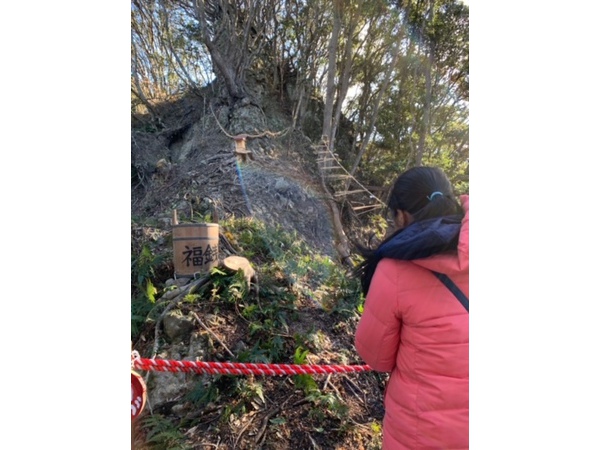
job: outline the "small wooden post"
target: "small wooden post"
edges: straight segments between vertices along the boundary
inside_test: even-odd
[[[241,158],[243,162],[247,162],[246,161],[248,157],[252,160],[254,159],[251,151],[246,149],[246,142],[247,134],[242,134],[233,137],[235,144],[235,148],[234,153]]]

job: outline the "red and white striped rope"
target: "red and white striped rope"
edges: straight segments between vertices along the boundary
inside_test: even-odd
[[[176,372],[193,372],[202,374],[255,375],[276,376],[306,374],[319,374],[344,373],[368,371],[373,370],[367,365],[320,365],[298,364],[276,364],[221,362],[182,361],[159,359],[154,359],[134,358],[133,365],[135,369],[147,371]]]

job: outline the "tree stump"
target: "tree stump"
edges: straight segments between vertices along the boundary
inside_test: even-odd
[[[227,256],[223,261],[222,266],[227,269],[233,272],[243,271],[249,289],[250,289],[252,281],[257,281],[256,272],[252,267],[250,263],[246,258],[238,256]]]

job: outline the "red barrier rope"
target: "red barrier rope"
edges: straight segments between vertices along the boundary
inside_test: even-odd
[[[249,374],[272,376],[306,374],[320,374],[343,373],[369,371],[372,370],[369,365],[316,365],[282,364],[245,363],[225,362],[177,361],[173,360],[137,358],[133,360],[133,367],[139,370],[169,372],[183,372],[187,373],[192,372],[204,374],[251,375]]]

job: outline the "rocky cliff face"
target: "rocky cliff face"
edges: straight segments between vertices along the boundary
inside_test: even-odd
[[[251,216],[271,224],[278,224],[289,230],[294,230],[326,253],[331,254],[333,237],[327,205],[323,202],[316,171],[316,156],[308,138],[300,130],[291,130],[291,121],[271,104],[271,119],[266,120],[262,111],[253,105],[238,108],[234,117],[227,118],[227,107],[216,108],[206,106],[207,99],[186,98],[173,105],[165,105],[162,130],[132,129],[132,218],[153,219],[161,227],[169,227],[174,209],[181,220],[188,221],[213,212],[217,218]],[[235,142],[231,131],[226,130],[232,122],[237,132],[246,134],[245,146],[250,156],[244,157],[234,155]]]

